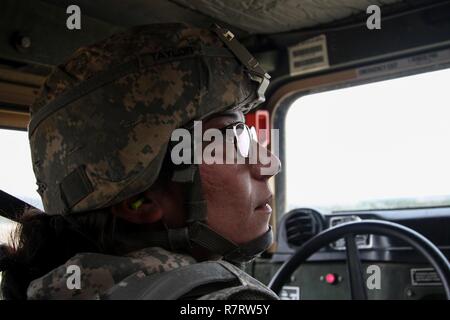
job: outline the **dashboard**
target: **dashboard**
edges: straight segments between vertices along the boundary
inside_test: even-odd
[[[391,221],[408,227],[420,233],[434,243],[449,260],[450,256],[450,208],[440,208],[357,211],[326,213],[310,208],[295,209],[284,215],[279,224],[277,235],[277,249],[270,259],[258,259],[251,267],[252,274],[267,284],[282,263],[289,259],[303,244],[315,235],[326,229],[345,223],[369,219]],[[366,235],[357,235],[357,242],[367,287],[368,299],[444,299],[445,295],[439,278],[434,270],[420,253],[401,240],[384,236]],[[295,271],[281,293],[281,298],[293,300],[304,299],[350,299],[350,290],[347,271],[345,244],[342,239],[324,247],[313,255]]]

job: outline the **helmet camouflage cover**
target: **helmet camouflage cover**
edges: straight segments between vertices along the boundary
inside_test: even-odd
[[[173,130],[212,114],[231,109],[247,111],[258,101],[259,88],[246,67],[233,54],[221,38],[212,30],[195,28],[182,24],[158,24],[136,27],[89,46],[78,49],[65,63],[56,67],[46,81],[36,101],[31,107],[31,121],[29,125],[29,135],[34,171],[45,211],[50,214],[64,214],[97,209],[113,205],[150,187],[158,177],[171,135]]]

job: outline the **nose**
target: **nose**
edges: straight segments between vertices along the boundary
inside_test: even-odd
[[[265,147],[258,143],[257,145],[255,142],[254,148],[254,152],[255,150],[257,155],[256,159],[256,163],[250,164],[252,175],[257,179],[268,179],[277,174],[281,171],[281,164],[280,160],[277,155],[273,153]]]

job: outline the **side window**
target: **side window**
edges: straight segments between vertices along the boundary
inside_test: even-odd
[[[10,194],[29,204],[42,210],[42,202],[39,195],[36,190],[37,189],[35,177],[32,168],[31,154],[29,144],[27,133],[23,131],[0,129],[0,148],[1,152],[0,163],[0,190]]]
[[[10,243],[10,236],[11,234],[14,230],[17,225],[15,222],[0,216],[0,245],[3,244]]]
[[[388,209],[439,206],[450,206],[450,124],[450,94],[448,88],[450,81],[450,68],[406,77],[305,96],[294,102],[287,114],[286,121],[286,202],[288,210],[304,206],[334,211],[343,210]]]
[[[28,141],[27,133],[22,131],[0,129],[0,148],[1,152],[0,163],[0,190],[10,194],[17,198],[30,204],[38,208],[42,209],[42,204],[39,195],[36,191],[35,178],[32,169],[31,162],[31,158]],[[11,243],[11,234],[17,226],[15,222],[5,218],[0,215],[0,244]],[[2,274],[0,272],[0,284]]]
[[[10,244],[12,239],[11,238],[12,233],[18,224],[8,219],[4,218],[0,216],[0,245],[6,244],[6,243]],[[2,281],[2,272],[0,272],[0,285]],[[2,295],[0,291],[0,300],[2,300]]]

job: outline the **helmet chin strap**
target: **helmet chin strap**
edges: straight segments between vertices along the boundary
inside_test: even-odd
[[[271,245],[273,237],[272,229],[269,225],[269,230],[262,235],[251,241],[241,245],[238,245],[224,237],[210,228],[207,224],[207,210],[206,201],[203,196],[201,181],[198,165],[193,164],[175,171],[173,176],[172,181],[184,184],[187,196],[186,207],[188,214],[186,227],[174,229],[166,228],[166,236],[170,249],[175,250],[185,250],[190,251],[194,245],[207,249],[210,253],[220,255],[226,260],[236,263],[241,263],[250,261],[265,250]]]

